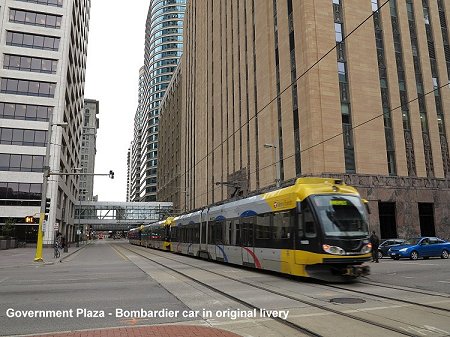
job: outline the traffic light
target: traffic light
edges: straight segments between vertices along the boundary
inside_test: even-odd
[[[114,179],[114,171],[110,170],[109,173],[109,178]]]
[[[26,216],[25,219],[25,223],[34,223],[34,217],[32,216]]]
[[[47,214],[50,212],[50,208],[51,200],[50,198],[46,198],[45,211],[46,215]]]

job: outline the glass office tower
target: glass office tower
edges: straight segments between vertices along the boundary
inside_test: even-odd
[[[131,201],[155,201],[157,189],[157,172],[159,108],[160,103],[177,65],[183,49],[183,22],[185,7],[185,0],[151,0],[146,25],[145,55],[144,64],[144,89],[142,106],[143,112],[143,126],[140,138],[133,141],[141,143],[139,186],[139,197]]]

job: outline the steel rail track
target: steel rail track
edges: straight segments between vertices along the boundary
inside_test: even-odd
[[[192,281],[212,291],[230,299],[243,305],[249,308],[258,310],[262,309],[250,303],[229,294],[209,285],[186,274],[182,272],[158,262],[153,259],[127,247],[121,246],[122,249],[125,249],[133,253],[146,259],[151,261],[156,264],[172,271],[183,276]],[[274,320],[297,331],[302,333],[308,336],[315,337],[326,337],[290,321],[282,319],[278,317],[270,317],[270,319]],[[174,260],[176,262],[180,262],[175,260]],[[154,254],[158,256],[158,254]]]
[[[225,275],[197,266],[186,263],[163,255],[155,254],[156,249],[152,249],[152,253],[157,256],[179,263],[183,263],[185,265],[223,277],[231,280],[237,282],[283,297],[320,309],[324,311],[332,313],[365,323],[377,327],[406,336],[417,337],[418,335],[413,334],[401,329],[400,329],[376,322],[334,309],[289,295],[260,286]],[[121,246],[123,248],[155,263],[171,270],[207,287],[208,288],[238,302],[251,307],[259,309],[251,304],[213,287],[195,279],[175,269],[166,266],[158,262],[153,259],[127,247]],[[302,332],[306,333],[303,329],[309,332],[314,336],[321,336],[292,322],[280,319],[276,319],[283,324],[291,326],[296,326],[300,328]],[[140,246],[138,247],[145,248]]]

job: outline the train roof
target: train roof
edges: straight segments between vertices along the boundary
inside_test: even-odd
[[[297,179],[294,185],[283,188],[273,191],[226,203],[219,205],[205,208],[188,214],[184,214],[174,218],[172,225],[186,225],[190,223],[197,223],[207,220],[221,220],[240,217],[246,217],[270,212],[291,210],[296,207],[297,202],[303,200],[310,195],[321,194],[330,194],[341,193],[346,194],[359,195],[356,189],[347,185],[341,179],[305,177]]]

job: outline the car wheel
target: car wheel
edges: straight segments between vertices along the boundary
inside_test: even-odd
[[[416,252],[418,251],[412,251],[410,255],[410,259],[413,260],[417,260],[419,256],[420,255]]]
[[[378,258],[381,259],[383,258],[383,253],[380,251],[378,251]]]
[[[442,252],[441,257],[443,259],[448,259],[449,257],[449,253],[448,251],[444,249]]]

